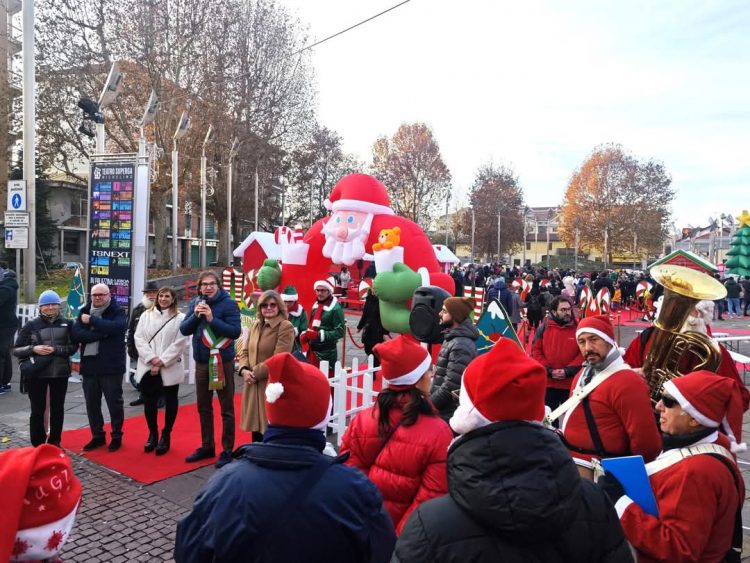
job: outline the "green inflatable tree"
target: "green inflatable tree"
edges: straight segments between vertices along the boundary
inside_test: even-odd
[[[750,214],[747,210],[743,210],[742,214],[736,218],[740,221],[739,228],[731,242],[731,247],[727,254],[730,258],[726,262],[727,272],[743,276],[750,276]]]

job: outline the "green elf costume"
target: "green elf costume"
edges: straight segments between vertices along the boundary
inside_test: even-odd
[[[302,347],[300,341],[300,335],[308,330],[308,318],[306,312],[303,307],[298,301],[299,297],[296,289],[294,285],[287,285],[281,295],[283,301],[284,301],[288,311],[288,319],[294,328],[295,338],[292,353],[296,356],[302,353]]]
[[[325,302],[316,301],[312,307],[310,319],[310,327],[301,337],[302,344],[309,343],[308,361],[317,366],[322,361],[328,361],[331,369],[337,360],[337,342],[344,336],[345,322],[343,310],[333,293],[333,284],[326,280],[319,280],[314,283],[314,289],[323,288],[328,289],[329,295]]]

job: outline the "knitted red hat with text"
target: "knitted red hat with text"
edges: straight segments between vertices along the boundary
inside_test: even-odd
[[[505,420],[518,420],[541,421],[545,415],[544,400],[546,384],[546,368],[528,356],[514,340],[502,337],[488,352],[475,358],[467,367],[463,374],[459,405],[450,422],[451,427],[461,435],[476,428],[495,422]]]
[[[389,387],[409,387],[417,383],[428,369],[431,363],[431,359],[426,349],[410,337],[402,335],[374,346],[373,351],[381,361],[381,374],[387,382]]]
[[[73,525],[82,493],[80,481],[73,473],[71,459],[60,449],[47,443],[36,447],[12,449],[0,454],[0,488],[3,498],[0,514],[0,561],[39,560],[51,558],[61,550]]]
[[[579,323],[576,332],[576,338],[582,333],[586,333],[595,334],[616,348],[617,344],[614,337],[614,330],[608,315],[596,315],[598,316],[584,317]]]
[[[394,215],[390,205],[387,189],[382,183],[372,176],[365,174],[356,173],[345,176],[335,185],[328,199],[324,201],[324,205],[327,209],[335,211],[341,210],[365,212],[364,213]]]
[[[265,362],[268,370],[268,381],[265,392],[266,399],[265,406],[269,423],[288,427],[324,429],[329,418],[331,403],[331,394],[328,380],[319,369],[308,363],[298,362],[291,353],[281,353],[273,356]]]
[[[672,396],[688,414],[704,427],[715,428],[721,428],[731,442],[731,448],[733,452],[746,451],[747,445],[741,442],[743,408],[740,390],[736,382],[730,378],[721,376],[707,370],[700,370],[665,382],[663,387],[664,392]]]

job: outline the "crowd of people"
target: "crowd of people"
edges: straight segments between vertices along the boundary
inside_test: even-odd
[[[738,561],[741,548],[741,509],[746,491],[735,457],[744,448],[741,423],[750,395],[725,349],[717,373],[702,370],[686,355],[680,370],[687,375],[666,382],[655,401],[642,367],[655,333],[648,328],[623,351],[608,315],[578,317],[578,299],[583,287],[608,288],[623,306],[634,300],[640,276],[605,272],[574,276],[574,272],[488,267],[455,268],[456,296],[445,298],[437,315],[443,342],[435,359],[410,335],[388,337],[377,319],[377,297],[369,293],[359,328],[376,358],[384,384],[375,403],[352,418],[336,454],[325,439],[333,395],[327,378],[318,368],[323,359],[333,364],[346,326],[342,308],[328,279],[314,282],[316,300],[308,313],[299,304],[295,286],[262,293],[256,300],[256,322],[241,336],[239,310],[212,271],[199,274],[199,296],[191,301],[186,315],[178,311],[173,290],[146,287],[142,309],[131,314],[136,375],[149,431],[143,451],[167,454],[177,410],[177,391],[185,369],[179,362],[191,336],[202,442],[186,462],[215,458],[212,395],[218,394],[222,422],[221,449],[214,474],[197,495],[192,510],[178,525],[174,555],[177,562],[230,561],[581,561]],[[122,378],[128,320],[104,285],[91,288],[92,300],[73,321],[60,316],[60,299],[53,291],[41,294],[39,316],[23,327],[12,350],[23,365],[31,405],[30,432],[33,447],[59,446],[70,356],[80,345],[83,386],[92,439],[83,448],[88,451],[107,445],[101,410],[102,395],[108,404],[112,426],[108,450],[117,451],[122,443]],[[515,325],[525,318],[534,332],[528,351],[511,339],[502,339],[480,356],[475,343],[480,335],[472,319],[476,301],[463,295],[466,284],[487,288],[487,297],[501,302]],[[607,459],[641,455],[658,507],[657,515],[646,511],[619,477],[605,469]],[[709,334],[717,303],[699,301],[682,329]],[[235,450],[234,376],[243,379],[240,428],[252,434],[252,442]],[[42,416],[48,392],[50,397],[50,431],[47,435]],[[159,434],[158,401],[165,403],[164,423]],[[525,300],[513,280],[526,279]]]

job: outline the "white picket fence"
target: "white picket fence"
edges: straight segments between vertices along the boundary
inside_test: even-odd
[[[373,390],[373,383],[374,375],[382,368],[374,366],[374,356],[369,355],[366,364],[361,369],[358,358],[352,359],[350,370],[344,367],[337,361],[334,366],[334,376],[328,380],[333,390],[333,410],[327,427],[337,435],[337,445],[341,446],[341,440],[348,425],[357,412],[367,409],[375,402],[378,392]],[[323,361],[320,366],[322,372],[327,375],[329,368],[329,362]]]
[[[16,316],[18,317],[20,322],[19,326],[22,327],[29,321],[36,317],[38,313],[38,304],[17,304]]]

